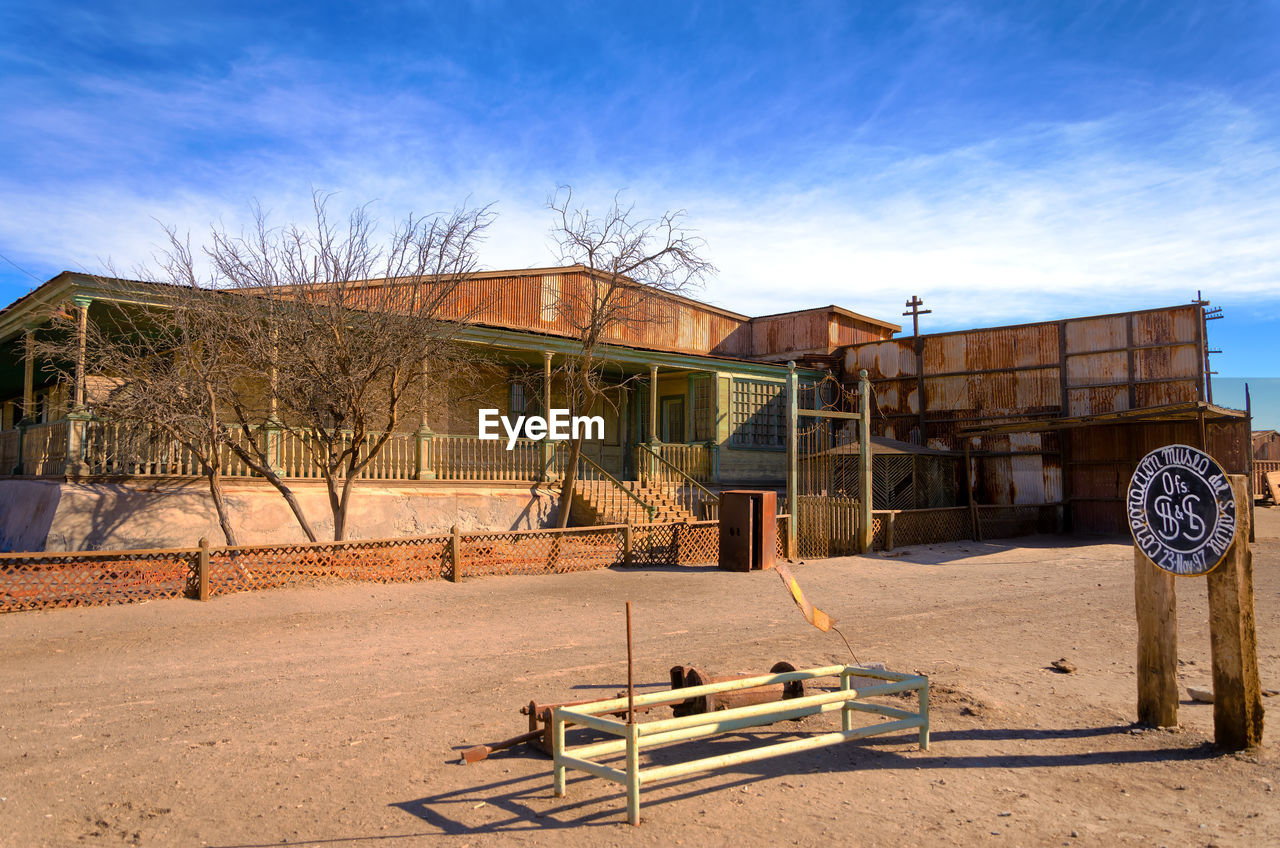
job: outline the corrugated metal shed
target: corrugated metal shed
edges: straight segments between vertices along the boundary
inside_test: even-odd
[[[852,387],[861,368],[869,372],[875,394],[876,433],[933,447],[957,451],[967,445],[982,458],[975,461],[974,484],[982,503],[1058,502],[1077,490],[1114,492],[1115,473],[1073,462],[1074,451],[1094,449],[1075,445],[1076,437],[1050,432],[972,436],[961,431],[974,427],[1115,412],[1205,399],[1203,307],[1190,305],[1007,327],[986,328],[854,344],[843,350],[843,380]],[[1185,423],[1173,428],[1184,436]]]

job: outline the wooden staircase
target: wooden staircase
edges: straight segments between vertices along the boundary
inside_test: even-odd
[[[659,523],[695,521],[698,517],[682,507],[675,499],[675,484],[645,483],[634,481],[619,481],[620,485],[633,495],[635,499],[602,496],[599,488],[585,485],[579,480],[576,485],[573,507],[575,523],[583,525],[601,525],[654,522]],[[651,520],[645,507],[651,507],[653,515]]]

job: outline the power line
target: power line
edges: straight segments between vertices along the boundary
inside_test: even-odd
[[[0,254],[0,258],[18,270],[30,277],[38,283],[44,282],[40,278],[18,265],[1,252]]]

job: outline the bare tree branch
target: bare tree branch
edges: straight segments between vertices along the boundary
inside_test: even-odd
[[[669,211],[654,220],[637,217],[633,206],[623,206],[620,192],[603,214],[593,215],[587,208],[574,206],[572,187],[562,186],[547,203],[555,221],[551,232],[562,265],[583,265],[587,270],[582,287],[563,286],[556,306],[560,319],[573,330],[581,349],[576,355],[566,359],[558,369],[562,375],[571,414],[586,414],[604,397],[607,386],[603,362],[598,357],[598,347],[623,331],[649,324],[670,322],[673,316],[671,295],[680,295],[695,287],[716,268],[701,256],[706,242],[684,228],[684,211]],[[583,439],[572,439],[561,492],[559,526],[566,527]]]

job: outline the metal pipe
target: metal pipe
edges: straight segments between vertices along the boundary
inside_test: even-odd
[[[803,751],[825,747],[843,742],[904,729],[914,729],[917,725],[917,720],[899,720],[846,731],[838,731],[817,736],[779,743],[765,747],[646,769],[641,772],[643,781],[647,783],[721,767],[741,764]]]
[[[794,709],[789,707],[776,714],[729,720],[722,719],[724,712],[702,714],[709,720],[706,724],[653,734],[641,735],[639,743],[641,748],[655,747],[676,742],[767,725],[780,721],[845,710],[851,710],[911,721],[919,720],[918,714],[890,707],[872,704],[861,704],[851,701],[842,702],[838,700],[829,703]],[[614,739],[577,747],[572,750],[576,756],[584,758],[615,755],[626,750],[626,739]]]
[[[624,784],[628,781],[626,772],[618,769],[603,765],[599,763],[570,756],[562,753],[555,758],[557,765],[584,771],[607,780]]]
[[[635,826],[639,824],[640,787],[642,779],[642,772],[639,766],[639,727],[632,723],[627,726],[626,747],[626,765],[625,778],[627,794],[627,804],[628,820],[631,825]]]
[[[622,736],[625,732],[626,723],[602,716],[584,712],[576,708],[562,707],[555,710],[566,721],[573,724],[591,728],[591,729],[617,736]],[[625,709],[625,699],[620,699],[623,703],[616,709]]]
[[[781,702],[768,702],[705,714],[698,714],[644,723],[640,727],[642,736],[708,723],[709,719],[713,721],[732,721],[737,719],[764,716],[773,716],[785,718],[787,713],[803,710],[808,707],[857,698],[891,694],[918,689],[920,685],[919,679],[867,687],[861,690],[852,689],[821,693]]]
[[[917,676],[875,669],[865,669],[855,666],[833,665],[811,669],[763,675],[701,686],[683,688],[674,693],[668,690],[639,694],[634,697],[635,706],[642,706],[669,703],[676,694],[680,699],[799,680],[808,680],[821,677],[836,676],[848,669],[860,676],[897,681],[925,679]],[[578,707],[582,712],[596,715],[624,710],[627,706],[627,699],[623,697],[594,702]]]

